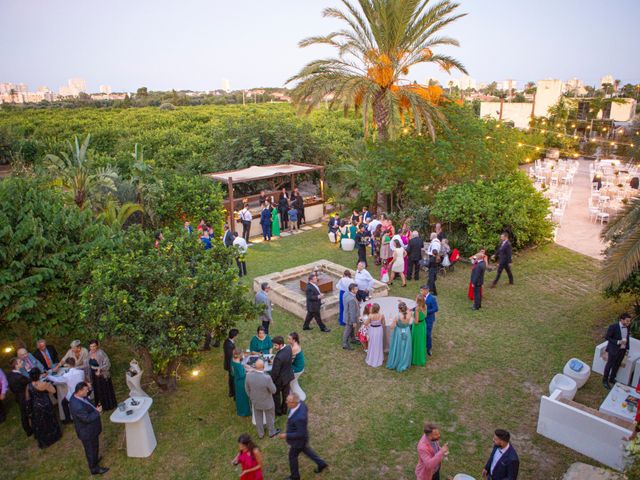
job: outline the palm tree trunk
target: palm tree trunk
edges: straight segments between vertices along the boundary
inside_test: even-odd
[[[383,100],[384,93],[379,93],[373,102],[373,119],[376,125],[378,132],[378,137],[380,141],[385,141],[389,139],[389,121],[390,113],[387,106]]]

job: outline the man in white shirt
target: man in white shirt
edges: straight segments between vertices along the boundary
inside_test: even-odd
[[[235,237],[232,245],[236,248],[237,252],[236,261],[239,271],[239,277],[242,277],[243,275],[247,275],[245,256],[248,250],[248,246],[245,238],[238,236],[237,232],[232,233]]]
[[[251,223],[253,218],[251,212],[249,211],[249,207],[248,203],[245,203],[243,208],[240,213],[240,219],[243,226],[243,230],[242,237],[247,242],[249,242],[250,231],[251,227]]]
[[[437,236],[437,233],[433,232],[430,236],[430,243],[427,251],[428,255],[433,255],[432,251],[437,250],[439,253],[441,250],[441,243]]]
[[[67,390],[65,397],[61,400],[65,418],[62,423],[67,424],[73,422],[69,409],[69,403],[72,395],[74,394],[76,385],[85,380],[85,374],[83,369],[74,367],[76,366],[75,358],[71,357],[66,359],[65,364],[69,369],[67,372],[61,375],[49,375],[46,379],[52,383],[61,384],[66,384]]]
[[[356,297],[358,301],[365,301],[370,296],[370,292],[373,288],[374,284],[374,280],[370,273],[365,269],[365,265],[362,261],[357,264],[357,269],[354,280],[358,287]]]

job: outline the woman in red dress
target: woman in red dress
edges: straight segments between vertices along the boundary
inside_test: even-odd
[[[262,469],[263,465],[261,452],[258,447],[254,444],[249,435],[243,433],[238,440],[238,446],[239,452],[233,461],[234,466],[235,465],[241,464],[242,471],[240,475],[240,479],[245,480],[263,480],[263,476]]]

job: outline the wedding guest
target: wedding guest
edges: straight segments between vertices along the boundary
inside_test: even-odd
[[[251,353],[254,354],[264,355],[272,353],[273,345],[271,338],[267,334],[265,329],[262,325],[257,328],[257,333],[252,337],[249,348]]]
[[[32,368],[29,372],[30,383],[27,388],[26,399],[29,406],[32,427],[34,436],[38,443],[38,447],[42,449],[46,448],[58,441],[62,435],[61,431],[50,396],[56,393],[55,387],[51,384],[40,380],[41,371],[37,368]]]
[[[304,200],[297,188],[294,188],[293,203],[297,211],[297,228],[299,229],[302,223],[306,224],[305,213]]]
[[[332,243],[337,243],[338,240],[337,235],[339,227],[339,221],[338,214],[330,214],[328,224],[328,234],[329,238]]]
[[[250,211],[248,202],[245,202],[243,208],[240,213],[240,219],[243,229],[242,237],[248,244],[250,236],[251,225],[253,217]]]
[[[294,373],[294,376],[303,372],[305,365],[305,360],[303,351],[301,347],[300,342],[299,336],[297,332],[291,332],[288,336],[287,341],[291,347],[293,360],[292,361],[292,369]]]
[[[237,329],[234,328],[229,331],[227,340],[226,338],[223,345],[224,361],[224,370],[226,370],[228,374],[228,394],[230,398],[235,396],[234,382],[232,374],[231,366],[231,362],[233,357],[233,353],[235,349],[235,344],[236,338],[239,332]]]
[[[382,262],[381,258],[382,232],[382,225],[378,221],[377,225],[372,234],[372,256],[374,256],[374,263],[379,266]]]
[[[62,423],[65,424],[72,423],[72,420],[69,408],[69,403],[77,384],[85,381],[85,373],[83,369],[79,369],[75,367],[75,359],[71,357],[66,360],[65,364],[69,369],[67,372],[61,375],[48,375],[47,380],[53,383],[63,384],[61,383],[67,384],[67,392],[65,396],[61,401],[65,418]]]
[[[272,218],[271,209],[269,208],[267,203],[263,203],[260,218],[260,224],[262,228],[262,232],[264,241],[271,241],[271,226]]]
[[[263,310],[260,314],[260,319],[264,328],[266,334],[268,334],[270,325],[273,321],[272,314],[272,304],[270,300],[268,295],[271,289],[268,282],[262,282],[260,290],[256,294],[254,301],[255,306],[262,305]]]
[[[233,234],[230,229],[228,224],[225,223],[223,228],[224,230],[222,240],[225,247],[230,248],[233,244],[234,238]]]
[[[260,192],[259,199],[260,200],[258,200],[261,205],[265,203],[267,200],[267,196],[265,190],[261,190]]]
[[[365,301],[369,298],[374,286],[375,282],[373,278],[369,272],[365,268],[365,264],[361,262],[357,264],[357,271],[356,271],[354,280],[357,285],[358,289],[356,297],[358,301]]]
[[[254,444],[249,435],[243,433],[238,439],[238,448],[239,452],[233,460],[234,465],[240,465],[242,470],[240,477],[243,480],[263,480],[263,475],[262,471],[263,465],[263,461],[262,454],[259,448]]]
[[[392,322],[393,333],[392,334],[388,359],[386,367],[401,372],[409,368],[412,359],[411,340],[411,326],[413,322],[413,318],[407,306],[404,302],[400,302],[398,306],[398,313],[394,318]]]
[[[281,229],[280,220],[278,210],[276,206],[273,202],[267,207],[271,209],[271,236],[276,237],[280,237]]]
[[[430,291],[432,295],[437,296],[436,283],[438,271],[441,265],[441,258],[438,250],[434,249],[428,257],[428,284]]]
[[[446,238],[446,236],[444,232],[440,223],[436,223],[435,227],[435,231],[437,239],[441,242]]]
[[[351,218],[351,223],[354,224],[354,223],[357,224],[361,223],[360,220],[360,211],[359,213],[358,209],[353,209],[353,212]]]
[[[359,224],[357,227],[357,231],[355,237],[355,241],[358,251],[358,263],[364,263],[365,267],[367,266],[366,251],[367,246],[371,243],[367,232],[365,231],[364,224]]]
[[[503,232],[500,237],[501,241],[491,259],[498,260],[498,267],[496,277],[490,287],[494,289],[498,282],[502,272],[504,269],[506,271],[509,279],[509,284],[513,286],[514,281],[510,265],[512,262],[512,247],[507,232]]]
[[[367,365],[375,368],[381,366],[384,362],[384,347],[383,343],[384,335],[384,328],[385,318],[380,312],[380,305],[375,303],[371,306],[371,310],[365,323],[369,327],[368,332],[369,335],[367,353],[365,361]]]
[[[234,387],[236,410],[238,416],[246,417],[251,416],[251,409],[248,395],[245,389],[245,384],[246,372],[242,362],[243,356],[242,350],[236,348],[234,349],[231,364],[231,371],[234,381]]]
[[[321,331],[327,333],[331,331],[330,329],[326,327],[321,318],[321,301],[324,296],[321,292],[317,284],[318,280],[317,276],[313,273],[309,275],[305,293],[306,295],[306,300],[307,314],[304,321],[303,330],[311,330],[310,323],[312,319],[315,319]]]
[[[286,433],[281,433],[279,437],[286,440],[289,447],[289,464],[291,473],[290,480],[300,480],[298,458],[301,452],[303,453],[316,464],[315,472],[320,474],[329,465],[314,452],[309,445],[308,420],[308,410],[306,404],[300,401],[297,394],[293,393],[287,396],[287,405],[289,410],[286,428]]]
[[[361,214],[362,222],[366,222],[368,220],[372,220],[372,217],[371,212],[368,211],[368,207],[364,206],[363,205]]]
[[[46,370],[42,364],[31,354],[24,348],[19,348],[17,351],[17,355],[22,361],[21,373],[26,377],[29,377],[29,372],[34,368],[36,368],[42,373],[46,372]]]
[[[424,434],[418,443],[417,448],[419,460],[415,470],[416,480],[440,480],[440,470],[442,461],[448,454],[449,449],[447,443],[440,448],[440,432],[437,426],[426,422],[424,429]]]
[[[347,292],[349,287],[353,282],[352,276],[350,270],[345,270],[343,273],[343,277],[339,280],[336,286],[338,290],[339,294],[339,315],[338,319],[341,326],[344,326],[344,294]]]
[[[380,259],[382,264],[386,265],[393,256],[391,245],[391,239],[393,235],[393,226],[389,225],[385,228],[383,223],[383,228],[381,234]]]
[[[407,280],[413,280],[419,281],[420,267],[420,262],[422,259],[422,250],[424,243],[419,235],[418,231],[413,231],[409,240],[407,250],[408,265]]]
[[[484,257],[485,267],[488,263],[488,259],[484,249],[481,249],[477,254],[470,257],[470,261],[472,265],[472,271],[476,266],[480,257]],[[473,284],[470,279],[468,293],[469,300],[474,301],[474,288]],[[473,271],[472,274],[473,276]]]
[[[606,389],[611,389],[611,384],[615,385],[618,370],[625,356],[629,352],[630,338],[630,327],[632,320],[629,313],[624,313],[619,316],[619,321],[613,324],[609,325],[605,337],[607,341],[606,351],[608,355],[603,375],[603,384]]]
[[[155,249],[159,250],[160,246],[161,243],[164,238],[164,237],[162,232],[157,232],[155,236],[154,247]]]
[[[234,238],[233,245],[236,249],[236,263],[238,267],[239,271],[239,277],[246,276],[247,274],[247,270],[245,258],[248,250],[248,246],[247,243],[243,237],[239,237],[235,231],[233,234]]]
[[[200,240],[203,244],[205,250],[208,250],[212,248],[212,245],[208,230],[209,229],[205,229],[202,233]]]
[[[193,233],[193,227],[191,226],[189,221],[185,221],[183,227],[183,232],[189,235]]]
[[[55,367],[59,360],[57,350],[52,346],[47,344],[45,339],[39,339],[36,344],[37,348],[33,353],[34,358],[40,362],[47,370],[51,369]]]
[[[21,372],[23,365],[22,360],[17,357],[13,357],[9,363],[10,371],[7,377],[9,388],[14,395],[15,400],[19,407],[21,418],[21,425],[27,436],[31,436],[33,434],[33,430],[31,426],[29,415],[29,410],[26,399],[26,389],[30,382],[29,376],[25,377]]]
[[[350,226],[349,224],[349,238],[354,240],[355,241],[358,228],[358,222],[354,222],[352,219]]]
[[[368,349],[368,331],[369,333],[368,317],[371,311],[371,306],[373,306],[369,303],[364,306],[362,317],[360,317],[359,322],[360,325],[357,332],[356,337],[358,341],[362,344],[364,352],[367,353]]]
[[[276,392],[276,387],[270,375],[264,373],[264,360],[258,359],[254,364],[253,368],[247,372],[245,380],[245,389],[253,407],[257,432],[260,439],[264,438],[264,433],[265,419],[269,435],[272,438],[281,432],[275,426],[275,409],[274,396]]]
[[[98,340],[94,339],[89,342],[89,363],[91,384],[94,392],[94,397],[96,404],[101,405],[104,411],[108,411],[114,409],[117,405],[114,388],[111,377],[110,368],[111,367],[110,360],[106,353],[101,349]]]
[[[80,340],[73,340],[70,345],[70,348],[62,358],[58,364],[53,370],[56,371],[59,369],[60,365],[64,365],[67,359],[73,357],[75,360],[75,367],[77,368],[84,369],[87,376],[89,367],[88,361],[89,359],[89,354],[86,348],[82,347]]]
[[[204,218],[201,218],[199,223],[196,229],[200,234],[208,229],[206,227],[206,222]]]
[[[519,458],[514,448],[510,443],[510,433],[502,429],[496,429],[493,438],[494,445],[489,458],[482,473],[483,478],[493,480],[517,480],[519,468]]]
[[[427,337],[426,318],[427,308],[423,294],[416,297],[416,307],[414,313],[414,323],[411,330],[412,344],[412,365],[421,366],[426,366],[426,355],[427,351],[425,339]]]
[[[435,314],[437,313],[439,309],[436,297],[430,293],[428,285],[423,285],[420,289],[420,293],[424,298],[426,310],[426,339],[427,355],[432,356],[432,333],[436,318]]]
[[[402,282],[402,287],[406,287],[406,278],[404,273],[405,267],[405,263],[404,259],[407,255],[406,251],[402,246],[401,240],[395,239],[393,244],[394,248],[392,257],[392,261],[390,279],[389,285],[392,285],[395,278],[400,275]]]
[[[430,236],[430,242],[427,251],[428,255],[433,255],[433,251],[435,250],[440,251],[441,249],[441,243],[439,239],[438,238],[437,233],[433,232],[432,232]]]
[[[290,228],[292,231],[294,230],[298,231],[299,227],[298,211],[293,204],[291,204],[288,211],[288,215],[290,224]]]
[[[110,470],[105,467],[100,467],[99,444],[99,436],[102,431],[102,426],[100,416],[102,409],[101,405],[95,406],[88,399],[90,388],[86,382],[82,382],[76,385],[75,391],[70,401],[70,409],[73,419],[76,433],[83,445],[90,472],[93,475],[104,474]]]
[[[483,251],[485,249],[481,249],[479,253],[476,256],[476,264],[471,273],[471,284],[473,285],[474,303],[472,309],[477,310],[481,309],[482,297],[482,289],[486,267],[485,259]]]
[[[349,290],[344,297],[344,304],[345,308],[344,313],[344,319],[345,325],[342,338],[342,348],[346,350],[354,350],[349,344],[349,339],[355,344],[355,329],[358,322],[359,314],[359,309],[358,302],[356,298],[358,287],[357,283],[353,283],[349,286]]]
[[[282,336],[277,336],[272,339],[277,352],[274,358],[271,372],[271,376],[276,387],[276,392],[274,395],[274,400],[276,416],[280,416],[286,414],[286,399],[290,391],[290,382],[295,378],[292,366],[292,351],[290,346],[286,345]]]
[[[8,380],[3,370],[0,367],[0,423],[3,423],[6,419],[6,412],[5,408],[4,403],[8,389]]]
[[[286,190],[286,188],[282,188],[281,192],[279,196],[278,206],[278,210],[280,214],[281,224],[283,229],[286,230],[289,228],[289,217],[288,213],[289,209],[289,201],[290,197]]]

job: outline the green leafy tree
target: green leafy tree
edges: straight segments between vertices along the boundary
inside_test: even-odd
[[[134,346],[143,359],[160,389],[171,391],[177,388],[176,375],[181,362],[189,361],[196,355],[206,333],[213,331],[226,331],[238,323],[256,317],[257,310],[247,298],[247,288],[237,282],[237,269],[232,264],[232,251],[216,241],[211,250],[205,250],[195,235],[168,234],[158,250],[153,247],[153,237],[136,228],[131,228],[122,249],[95,261],[91,274],[90,283],[81,294],[81,315],[85,322],[96,327],[102,336],[121,337]]]
[[[113,230],[118,231],[122,230],[127,221],[136,213],[143,212],[143,208],[138,204],[129,202],[119,205],[115,200],[111,199],[107,201],[105,208],[98,214],[98,219],[103,221],[105,225],[109,226]]]
[[[640,266],[640,198],[635,197],[619,212],[605,228],[602,233],[602,237],[606,242],[610,242],[606,252],[604,267],[601,273],[601,278],[605,286],[616,287],[627,280]]]
[[[474,182],[450,186],[436,195],[431,213],[439,221],[448,223],[451,231],[457,234],[466,233],[468,249],[465,254],[474,253],[481,247],[491,248],[498,242],[500,232],[506,231],[510,233],[515,248],[544,243],[552,237],[552,223],[547,219],[549,203],[533,186],[531,182],[523,172],[517,172],[488,181],[480,180]]]
[[[67,205],[59,192],[52,190],[45,184],[27,178],[9,178],[0,182],[0,319],[0,328],[15,333],[28,330],[32,335],[57,334],[65,335],[78,330],[77,300],[84,273],[78,266],[94,249],[109,249],[116,240],[111,238],[111,232],[104,225],[94,222],[90,211],[82,211],[74,205]]]
[[[424,126],[435,137],[435,125],[442,119],[436,104],[441,90],[437,87],[425,87],[409,82],[405,77],[413,66],[426,63],[438,65],[447,72],[456,69],[466,73],[464,66],[456,59],[446,55],[434,53],[434,49],[444,46],[459,46],[458,41],[442,34],[443,29],[465,15],[455,13],[459,5],[448,0],[444,0],[432,5],[428,0],[358,0],[357,5],[347,0],[341,0],[345,10],[326,8],[323,16],[341,20],[345,25],[344,29],[322,36],[310,37],[301,41],[299,46],[328,45],[336,49],[338,57],[312,61],[287,82],[299,82],[293,91],[292,98],[301,110],[309,111],[330,95],[332,105],[339,104],[346,110],[354,107],[362,111],[366,132],[370,113],[381,141],[393,137],[394,129],[406,115],[414,123],[418,131]]]

